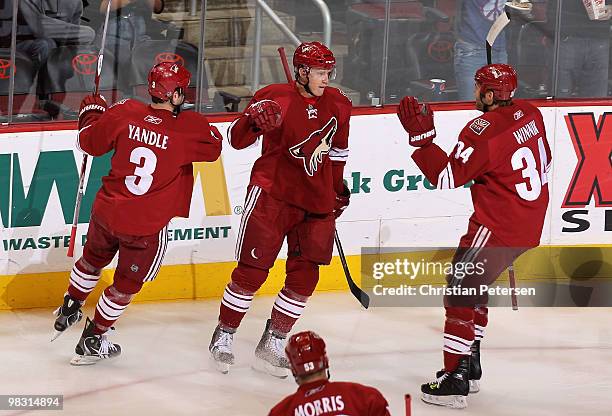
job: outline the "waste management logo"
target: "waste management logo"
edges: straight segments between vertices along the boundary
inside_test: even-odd
[[[64,224],[53,224],[55,229],[61,229],[68,234],[74,211],[75,199],[79,177],[79,169],[72,150],[40,151],[34,165],[18,153],[0,154],[0,214],[2,227],[10,233],[25,227],[40,227],[46,215],[52,193],[56,193],[59,198]],[[196,186],[201,186],[206,216],[218,216],[231,215],[231,209],[223,163],[220,159],[215,162],[194,163],[194,175]],[[93,158],[86,180],[86,185],[78,219],[79,224],[89,223],[91,209],[95,196],[101,185],[101,178],[109,172],[111,155]],[[41,236],[39,232],[32,232],[36,237],[3,239],[2,250],[20,250],[26,248],[55,248],[69,245],[69,236]],[[199,234],[206,238],[228,238],[231,227],[228,220],[227,226],[215,227],[216,231],[203,228],[201,232],[194,228],[192,233],[185,230],[169,230],[171,240],[182,240],[191,234],[195,240]],[[33,176],[29,184],[24,182],[24,176],[29,177],[30,172]]]

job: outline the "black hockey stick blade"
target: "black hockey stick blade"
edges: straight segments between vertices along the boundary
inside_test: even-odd
[[[368,294],[364,292],[361,288],[359,288],[352,278],[350,272],[338,234],[337,230],[335,230],[334,240],[337,248],[338,252],[344,271],[347,282],[350,290],[353,295],[360,303],[365,309],[368,309],[370,301]]]
[[[510,21],[510,16],[508,12],[504,11],[495,21],[491,27],[487,35],[486,40],[487,65],[492,65],[492,47],[495,41],[498,36],[508,24]]]

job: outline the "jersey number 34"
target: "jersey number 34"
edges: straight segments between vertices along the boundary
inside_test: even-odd
[[[547,175],[547,164],[548,166],[547,156],[542,137],[538,138],[538,150],[540,163],[539,170],[533,152],[529,147],[522,147],[516,150],[512,156],[511,161],[513,171],[521,170],[522,176],[526,180],[515,185],[518,195],[523,199],[529,201],[535,201],[540,195],[542,187],[548,182]]]

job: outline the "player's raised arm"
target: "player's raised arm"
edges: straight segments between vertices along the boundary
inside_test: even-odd
[[[488,158],[488,150],[485,141],[476,141],[471,138],[466,127],[461,133],[457,144],[449,155],[432,141],[436,136],[433,110],[426,104],[421,104],[413,97],[404,97],[398,108],[398,118],[409,135],[409,144],[418,148],[412,155],[412,158],[429,181],[440,189],[450,189],[462,186],[475,178],[485,169]]]
[[[112,124],[103,120],[99,123],[98,121],[104,116],[108,106],[103,97],[99,95],[88,95],[82,101],[80,107],[78,123],[78,132],[76,145],[79,150],[92,156],[100,156],[112,150],[114,145],[114,136],[110,134],[109,128]],[[109,119],[112,115],[108,115],[103,119]]]
[[[242,149],[254,144],[257,138],[261,135],[277,128],[282,124],[282,111],[280,106],[276,101],[267,99],[259,100],[255,96],[245,111],[240,117],[231,124],[228,130],[228,140],[231,146],[237,149]]]
[[[435,144],[427,147],[418,149],[413,153],[412,158],[422,171],[430,182],[439,189],[454,189],[462,186],[479,176],[486,169],[488,161],[488,147],[485,141],[474,141],[469,135],[462,132],[457,143],[449,155],[448,155]]]

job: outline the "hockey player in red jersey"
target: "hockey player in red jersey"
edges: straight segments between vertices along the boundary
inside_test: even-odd
[[[112,285],[105,289],[98,301],[93,321],[88,318],[71,363],[75,365],[93,364],[98,360],[120,355],[121,347],[109,341],[105,334],[123,312],[145,283],[153,280],[160,269],[168,243],[167,226],[171,218],[177,216],[188,217],[193,185],[192,161],[216,161],[221,151],[221,136],[215,126],[210,126],[206,117],[194,112],[180,112],[185,90],[189,84],[191,75],[185,68],[174,63],[164,62],[154,66],[149,73],[148,82],[152,103],[148,105],[133,99],[122,100],[109,108],[100,95],[88,96],[82,101],[79,116],[77,146],[80,150],[92,156],[100,156],[114,150],[109,174],[102,178],[102,185],[94,201],[85,245],[82,256],[73,266],[63,305],[56,310],[56,336],[81,319],[81,306],[99,281],[101,270],[110,263],[118,252],[119,258]]]
[[[419,104],[414,97],[403,97],[398,110],[398,116],[409,136],[409,143],[417,148],[411,156],[429,181],[440,189],[448,189],[460,187],[473,180],[471,190],[474,212],[469,221],[467,232],[461,239],[453,260],[454,265],[470,263],[484,265],[484,273],[476,272],[464,276],[457,273],[447,278],[453,287],[480,289],[480,285],[490,285],[522,252],[539,245],[549,198],[547,173],[551,162],[551,155],[542,115],[539,110],[528,102],[512,99],[517,86],[517,74],[510,65],[494,64],[480,68],[475,75],[475,91],[476,107],[485,113],[470,121],[461,132],[457,143],[449,156],[432,141],[436,135],[432,111],[428,105]],[[487,296],[471,296],[454,293],[445,297],[446,319],[444,331],[444,370],[439,373],[436,381],[422,386],[423,400],[430,403],[459,408],[467,406],[466,395],[479,391],[480,369],[480,343],[488,321]]]
[[[321,415],[370,416],[389,416],[388,403],[381,393],[375,388],[352,382],[329,382],[329,366],[324,341],[315,332],[305,331],[296,334],[290,337],[285,350],[296,382],[299,386],[297,392],[285,398],[269,412],[269,416],[306,415]]]
[[[245,112],[230,125],[227,141],[236,149],[246,148],[262,138],[262,153],[253,166],[237,241],[236,255],[238,263],[224,292],[220,308],[219,324],[213,334],[209,349],[217,367],[221,372],[226,373],[234,362],[232,348],[233,336],[250,306],[254,295],[265,281],[286,236],[288,244],[288,254],[285,283],[276,300],[262,337],[255,351],[256,359],[255,368],[278,377],[287,377],[289,364],[283,350],[284,339],[302,313],[318,281],[320,265],[330,264],[335,225],[335,220],[348,205],[350,193],[343,182],[343,170],[348,154],[349,121],[351,109],[350,100],[337,89],[329,86],[335,70],[335,58],[330,50],[318,42],[302,43],[296,50],[293,59],[296,81],[286,84],[274,84],[257,91]]]

